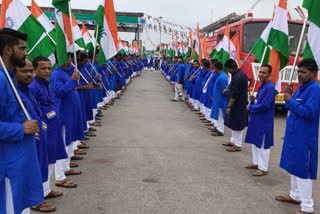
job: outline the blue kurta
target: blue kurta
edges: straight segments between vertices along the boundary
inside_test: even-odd
[[[209,109],[211,109],[212,105],[212,101],[211,98],[213,98],[213,90],[216,80],[218,76],[215,72],[214,72],[211,77],[207,85],[206,97],[205,99],[204,106]]]
[[[317,175],[318,153],[318,142],[319,120],[319,107],[320,95],[319,93],[320,89],[318,84],[314,79],[308,83],[300,86],[291,99],[285,105],[289,115],[287,118],[286,128],[282,152],[280,164],[280,167],[284,169],[293,175],[303,179],[316,179]]]
[[[178,67],[177,76],[176,82],[180,84],[183,84],[184,82],[184,77],[185,69],[186,69],[184,64],[180,64]]]
[[[203,87],[201,92],[200,101],[201,104],[205,105],[207,94],[208,91],[204,92],[204,89],[205,85],[210,77],[211,77],[212,72],[211,68],[210,70],[208,70],[205,77],[203,81],[204,82]]]
[[[46,132],[47,127],[45,128],[44,129],[42,118],[42,114],[36,100],[33,96],[29,88],[25,88],[19,85],[18,86],[18,87],[21,92],[21,98],[24,103],[27,110],[30,114],[32,118],[38,121],[39,132],[39,136],[40,140],[36,140],[37,150],[37,154],[41,173],[42,181],[43,183],[47,181],[48,179],[48,159],[47,138],[47,130]]]
[[[213,99],[211,111],[211,118],[218,120],[219,112],[220,108],[222,111],[223,117],[225,117],[225,113],[227,105],[227,98],[226,96],[222,94],[223,90],[227,88],[228,82],[228,78],[225,72],[221,72],[218,76],[217,74],[217,79],[214,85],[213,92]]]
[[[201,96],[203,88],[205,83],[204,80],[207,73],[208,72],[204,69],[202,69],[198,72],[200,72],[196,78],[195,82],[195,86],[193,92],[193,96],[192,98],[196,100],[200,101]]]
[[[41,80],[35,77],[32,83],[29,87],[33,95],[39,104],[40,109],[43,114],[42,118],[48,127],[47,132],[48,141],[47,139],[48,159],[49,164],[52,164],[56,162],[56,160],[66,159],[67,157],[63,140],[62,133],[62,128],[59,122],[60,115],[56,108],[56,105],[53,99],[53,95],[49,87],[49,82]],[[55,112],[56,116],[52,117],[46,115],[51,112]]]
[[[195,80],[189,81],[191,80],[189,80],[191,76],[195,73],[197,69],[193,68],[192,68],[189,74],[188,79],[188,85],[187,94],[188,94],[190,98],[194,98],[192,97],[193,95],[193,91],[195,84]]]
[[[149,66],[152,67],[153,67],[153,62],[154,60],[152,56],[150,59]]]
[[[0,100],[0,178],[0,212],[4,213],[6,209],[5,177],[10,179],[12,191],[15,214],[19,214],[26,208],[40,204],[44,200],[42,183],[37,153],[35,135],[24,135],[23,121],[27,120],[11,88],[2,68],[0,66],[0,89],[1,93]],[[14,73],[9,71],[12,81],[14,81]]]
[[[78,92],[75,90],[77,86],[77,81],[72,80],[66,71],[62,67],[57,66],[55,70],[52,73],[50,80],[51,85],[54,96],[55,103],[57,104],[57,109],[61,116],[60,120],[60,124],[65,126],[66,136],[66,145],[70,145],[74,141],[80,140],[84,140],[84,134],[83,129],[81,107],[80,98]]]
[[[96,96],[97,92],[96,91],[96,87],[95,89],[90,91],[90,95],[92,104],[92,108],[95,109],[97,109],[97,101]],[[84,66],[91,75],[92,72],[93,77],[95,80],[96,82],[97,80],[97,79],[91,65],[89,61],[84,65]]]
[[[143,63],[144,67],[148,67],[148,61],[146,57],[143,58]]]
[[[275,92],[275,88],[273,84],[269,81],[262,84],[259,88],[255,103],[250,104],[249,109],[250,114],[250,118],[246,135],[245,142],[247,143],[256,145],[258,148],[262,148],[263,137],[265,137],[264,145],[264,149],[268,149],[274,145],[274,137],[273,133],[274,121]]]

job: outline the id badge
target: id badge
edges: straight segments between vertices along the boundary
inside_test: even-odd
[[[56,112],[54,110],[46,114],[47,118],[50,119],[56,116]]]
[[[43,122],[42,123],[42,129],[46,131],[47,131],[47,124]]]

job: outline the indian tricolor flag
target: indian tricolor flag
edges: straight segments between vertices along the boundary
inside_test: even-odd
[[[75,43],[80,47],[85,49],[86,47],[84,40],[82,36],[82,33],[80,28],[75,18],[74,14],[72,14],[72,21],[74,37]]]
[[[223,39],[221,44],[221,48],[219,52],[218,53],[215,58],[216,58],[221,62],[224,64],[230,58],[235,60],[236,62],[236,57],[237,53],[236,49],[232,41],[230,40],[229,29],[228,23],[227,22]]]
[[[188,47],[186,55],[189,56],[191,56],[192,52],[193,45],[192,42],[193,42],[192,37],[192,33],[190,30],[189,34]]]
[[[273,47],[270,54],[270,60],[269,64],[272,66],[273,70],[270,81],[275,84],[276,91],[279,92],[281,91],[281,80],[279,77],[280,70],[285,67],[289,60],[289,56],[288,33],[288,18],[286,8],[286,0],[279,0],[278,6],[276,7],[275,14],[274,18],[272,22],[268,39],[268,44]]]
[[[206,38],[204,35],[201,40],[201,48],[202,52],[201,50],[202,56],[202,58],[207,58],[207,54],[206,50],[207,50],[206,42]]]
[[[118,48],[118,53],[120,53],[123,57],[126,53],[125,49],[124,44],[121,40],[119,36],[118,42],[117,40],[118,46],[117,44]]]
[[[197,23],[197,30],[195,42],[194,47],[194,60],[198,60],[200,55],[200,48],[201,50],[200,43],[200,36],[199,27],[199,23]]]
[[[222,43],[222,42],[221,40],[218,44],[213,50],[210,54],[211,59],[212,58],[216,58],[217,55],[221,49]]]
[[[106,61],[112,57],[117,54],[117,46],[116,48],[117,42],[118,34],[116,18],[114,7],[113,0],[101,0],[101,2],[99,6],[98,7],[96,14],[96,22],[98,30],[98,41],[100,45],[99,59],[99,63],[97,64],[101,65],[105,63]]]
[[[267,64],[269,61],[271,48],[267,43],[270,31],[272,25],[272,21],[270,21],[266,28],[264,30],[259,38],[256,42],[252,49],[252,52],[253,54],[260,63],[263,60],[262,64]],[[265,49],[266,51],[264,58],[264,60],[263,58],[262,60]]]
[[[55,39],[55,29],[53,25],[48,18],[43,12],[40,8],[36,3],[34,0],[32,0],[31,5],[31,12],[32,14],[44,28],[47,34],[48,34],[52,37],[51,38]]]
[[[82,21],[82,37],[84,41],[85,47],[86,50],[90,51],[94,49],[94,45],[92,41],[88,31],[84,23]]]
[[[303,7],[308,10],[310,22],[307,40],[306,46],[304,54],[304,58],[309,58],[314,59],[317,63],[319,69],[320,67],[320,39],[319,41],[320,35],[320,4],[319,0],[304,0],[303,3]]]
[[[61,66],[67,63],[67,52],[72,52],[72,45],[73,43],[71,29],[72,31],[69,15],[69,6],[68,4],[69,0],[53,0],[51,4],[55,7],[56,25],[56,49],[58,66],[59,65]]]
[[[2,0],[1,10],[0,23],[0,28],[8,28],[12,29],[28,34],[28,39],[26,43],[28,52],[35,48],[41,37],[45,31],[42,26],[31,13],[29,9],[23,4],[21,0]]]

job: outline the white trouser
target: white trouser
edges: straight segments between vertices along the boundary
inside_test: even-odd
[[[10,180],[7,176],[5,179],[5,183],[6,199],[6,214],[15,214],[14,210],[13,199],[11,185]],[[20,213],[23,214],[30,214],[30,208],[27,208],[25,209]]]
[[[178,100],[179,94],[177,88],[177,82],[175,85],[175,93],[174,100]]]
[[[97,104],[98,107],[102,107],[104,105],[103,102],[101,102]]]
[[[201,102],[200,105],[200,112],[203,114],[205,114],[205,108],[203,104]]]
[[[199,110],[200,106],[200,101],[196,100],[194,100],[194,108],[197,110]]]
[[[44,197],[45,197],[51,192],[50,181],[52,175],[55,168],[55,164],[49,164],[48,167],[48,180],[45,182],[43,184]]]
[[[241,147],[242,146],[243,130],[239,131],[232,130],[232,136],[230,140],[232,144],[233,144],[238,147]]]
[[[313,208],[314,204],[312,197],[312,180],[310,179],[302,179],[297,177],[293,175],[291,175],[291,184],[290,197],[295,200],[301,200],[301,205],[300,203],[301,211],[309,212],[313,212]]]
[[[258,169],[263,170],[261,171],[266,171],[268,170],[268,166],[270,153],[270,149],[264,149],[264,141],[260,149],[256,145],[252,144],[252,157],[253,163],[254,165],[258,165]]]
[[[62,133],[65,146],[66,151],[68,156],[68,158],[60,160],[57,160],[55,166],[55,177],[56,181],[60,181],[66,179],[64,172],[70,170],[70,156],[69,156],[71,144],[68,146],[66,146],[66,135],[65,126],[63,126],[62,129]]]
[[[224,133],[224,119],[221,107],[219,110],[218,119],[216,122],[216,127],[219,132]],[[241,140],[242,142],[242,137],[241,138],[240,142]],[[240,135],[242,136],[242,134]]]
[[[183,90],[182,95],[182,100],[185,101],[187,96],[187,91],[185,90]]]

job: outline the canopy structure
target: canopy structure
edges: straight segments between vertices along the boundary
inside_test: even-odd
[[[139,34],[143,32],[143,25],[145,24],[144,13],[140,12],[116,12],[116,18],[119,32],[130,32],[135,33],[135,38],[136,40],[140,40],[140,36]],[[88,30],[94,30],[95,28],[95,15],[96,11],[95,10],[73,9],[72,8],[72,13],[74,13],[74,15],[80,27],[81,27],[82,23],[83,20]],[[42,10],[50,20],[53,24],[54,22],[55,16],[53,7],[41,7]],[[27,7],[30,9],[30,6]],[[1,8],[1,3],[0,6]]]

